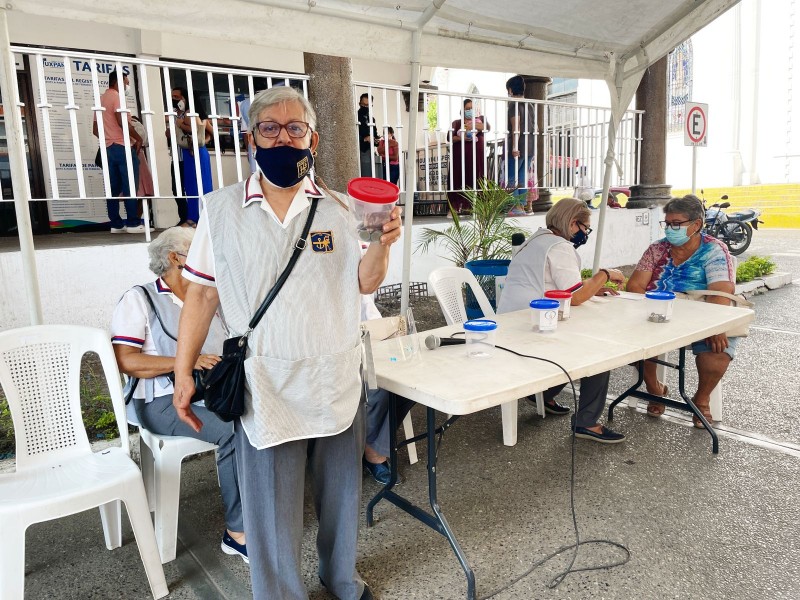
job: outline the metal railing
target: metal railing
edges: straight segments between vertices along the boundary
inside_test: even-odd
[[[139,157],[147,163],[153,190],[148,194],[136,193],[138,180],[131,151],[125,151],[125,175],[130,193],[119,200],[141,198],[144,224],[149,227],[148,199],[197,198],[183,193],[185,174],[182,170],[182,160],[172,160],[171,168],[176,190],[171,194],[164,189],[170,180],[162,181],[160,165],[174,157],[192,161],[195,187],[201,194],[210,190],[202,175],[212,170],[203,148],[214,148],[214,188],[240,181],[250,173],[240,123],[247,119],[238,113],[241,102],[252,98],[257,90],[279,85],[293,85],[306,94],[308,76],[304,75],[202,65],[117,55],[12,46],[12,50],[29,69],[32,97],[20,109],[25,119],[35,119],[41,169],[44,177],[43,193],[35,194],[32,200],[51,202],[51,221],[57,221],[60,214],[83,213],[89,222],[102,223],[106,205],[91,207],[91,201],[110,199],[112,194],[109,172],[100,165],[108,165],[107,136],[102,117],[101,95],[107,88],[107,74],[112,70],[129,78],[132,89],[118,96],[124,148],[131,149],[130,128],[133,116],[139,118],[147,143]],[[186,114],[191,125],[189,149],[179,147],[178,113],[173,107],[171,92],[176,87],[186,88]],[[223,164],[223,155],[229,150],[234,154],[233,166]],[[3,200],[8,200],[7,186],[2,185]],[[204,136],[206,122],[210,124],[210,132]],[[91,130],[96,121],[96,138]],[[121,91],[123,78],[119,77]]]
[[[423,194],[442,194],[478,188],[478,179],[485,177],[507,187],[530,188],[572,188],[580,184],[599,187],[602,182],[607,143],[605,138],[611,113],[610,109],[569,103],[451,92],[440,90],[421,90],[422,127],[417,133],[417,191]],[[391,126],[402,151],[407,134],[408,87],[356,82],[353,89],[356,100],[365,92],[372,100],[368,108],[368,118],[380,138],[386,138]],[[636,135],[643,111],[628,110],[618,126],[615,144],[615,174],[611,185],[633,185],[639,183],[639,157],[642,139]],[[362,174],[389,179],[389,171],[380,167],[388,161],[388,149],[375,139],[365,161],[362,152]],[[466,100],[472,101],[473,119],[465,127],[462,109]],[[508,145],[516,143],[519,159],[507,152]],[[400,152],[400,174],[404,173],[404,162],[410,158]],[[515,115],[515,130],[510,130],[510,115]],[[398,186],[404,191],[406,183],[401,175]],[[534,160],[540,152],[544,153],[543,162]],[[538,161],[544,166],[540,174],[535,167]]]

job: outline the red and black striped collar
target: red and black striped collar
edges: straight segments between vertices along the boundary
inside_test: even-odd
[[[156,290],[158,294],[171,294],[172,290],[160,276],[156,281]]]
[[[244,196],[242,207],[245,207],[254,202],[264,200],[259,181],[261,173],[255,172],[245,181]],[[303,181],[304,187],[303,191],[308,198],[323,198],[324,194],[319,189],[310,177],[306,176]]]

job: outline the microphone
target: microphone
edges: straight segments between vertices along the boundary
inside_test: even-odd
[[[467,343],[464,338],[441,338],[434,334],[430,334],[425,339],[425,345],[429,350],[433,350],[441,346],[458,345]]]

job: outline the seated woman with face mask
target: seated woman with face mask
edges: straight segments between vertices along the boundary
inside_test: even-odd
[[[664,229],[665,237],[651,244],[645,252],[628,282],[626,291],[638,293],[654,290],[660,291],[683,292],[706,289],[734,294],[736,274],[732,258],[724,243],[702,232],[705,215],[703,204],[696,196],[688,195],[681,198],[672,198],[664,207],[665,217],[661,224]],[[733,359],[738,338],[729,338],[723,333],[692,344],[698,371],[698,386],[693,402],[707,420],[711,421],[710,394],[719,382]],[[667,387],[657,379],[656,363],[645,361],[644,378],[648,393],[667,396]],[[650,401],[647,410],[649,416],[659,417],[665,412],[665,405]],[[724,297],[708,296],[706,302],[729,305],[730,301]],[[703,428],[703,424],[697,417],[693,417],[694,427]]]
[[[600,269],[592,278],[581,281],[581,261],[575,249],[586,243],[591,232],[591,211],[583,201],[573,198],[562,198],[546,214],[546,228],[541,228],[529,237],[511,261],[497,313],[502,313],[528,309],[531,300],[543,298],[546,290],[565,290],[572,293],[571,306],[579,306],[593,296],[612,292],[604,288],[606,282],[624,283],[624,275],[616,269]],[[596,422],[604,409],[609,381],[609,371],[581,379],[579,407],[575,420],[576,437],[604,443],[623,442],[626,436]],[[550,414],[561,415],[569,413],[569,409],[555,402],[554,397],[566,386],[563,384],[544,391],[545,409]]]

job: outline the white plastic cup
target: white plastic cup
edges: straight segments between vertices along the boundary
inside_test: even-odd
[[[382,179],[367,177],[361,177],[350,180],[348,184],[348,193],[351,209],[356,222],[357,235],[360,240],[366,242],[378,242],[383,233],[382,226],[391,220],[391,213],[399,197],[399,189],[395,184]]]
[[[646,310],[648,321],[659,323],[667,322],[671,320],[675,295],[673,292],[663,291],[647,291],[645,295]]]
[[[559,302],[558,315],[558,320],[561,321],[569,320],[572,292],[561,290],[550,290],[545,292],[544,297],[547,299],[556,300]]]
[[[550,333],[555,331],[557,327],[558,317],[558,312],[560,304],[558,300],[548,299],[538,299],[530,302],[532,326],[535,332],[544,333]]]
[[[466,348],[467,356],[471,358],[490,358],[494,355],[495,347],[495,338],[497,326],[497,322],[487,319],[465,321],[463,327],[465,332]]]

